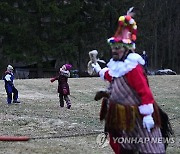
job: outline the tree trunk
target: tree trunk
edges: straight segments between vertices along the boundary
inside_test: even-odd
[[[173,50],[172,52],[172,45],[171,47],[172,41],[171,43],[172,39],[171,40],[172,36],[171,38],[172,32],[172,21],[171,23],[172,19],[171,18],[172,14],[171,9],[172,9],[171,5],[171,1],[169,1],[167,8],[168,12],[167,15],[168,19],[167,17],[168,29],[168,37],[167,35],[168,39],[168,67],[170,67],[171,69],[172,65],[172,58],[173,52],[172,54]]]
[[[81,38],[78,43],[78,69],[80,74],[81,74],[82,68],[81,69],[82,56],[82,49]]]
[[[157,68],[157,51],[158,53],[157,48],[158,45],[157,40],[158,42],[157,37],[157,27],[158,29],[157,23],[158,25],[157,21],[158,23],[157,14],[157,1],[155,0],[154,5],[155,10],[154,8],[155,12],[155,16],[154,29],[154,68]]]

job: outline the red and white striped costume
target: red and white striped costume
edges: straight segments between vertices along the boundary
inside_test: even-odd
[[[116,78],[124,76],[127,80],[129,85],[136,91],[141,99],[141,103],[140,112],[145,115],[152,114],[153,110],[152,105],[155,101],[152,93],[149,87],[146,76],[145,75],[141,65],[144,65],[144,61],[140,55],[136,53],[130,53],[123,63],[123,61],[113,61],[113,59],[112,58],[108,64],[107,63],[108,68],[105,68],[100,71],[99,74],[101,78],[110,82],[111,82],[114,77]]]
[[[111,86],[110,94],[110,98],[109,99],[122,105],[137,105],[139,110],[140,114],[145,117],[145,116],[152,115],[154,111],[154,109],[153,105],[155,102],[153,95],[149,86],[147,78],[142,67],[144,63],[144,61],[140,55],[136,53],[130,53],[124,61],[114,61],[112,58],[107,65],[107,67],[100,70],[99,72],[99,76],[104,80],[106,80],[110,82]],[[144,137],[153,138],[157,137],[161,138],[162,137],[161,132],[159,127],[155,127],[151,131],[146,128],[143,127],[143,120],[141,119],[137,119],[136,121],[136,125],[133,131],[132,132],[120,131],[121,133],[120,134],[124,137],[135,137],[146,138]],[[142,153],[156,153],[163,154],[165,153],[164,144],[162,143],[151,144],[149,141],[147,144],[141,143],[143,144],[126,144],[123,143],[120,145],[124,148],[128,150],[137,150]],[[126,99],[123,99],[129,96],[124,97],[123,94],[127,95],[129,94],[125,92],[127,85],[130,87],[129,89],[136,93],[137,97],[138,98],[133,100],[135,101],[121,101]],[[118,143],[113,143],[111,136],[110,138],[111,138],[110,142],[111,146],[115,152],[115,153],[119,153],[119,148],[121,147],[116,144]],[[125,89],[119,90],[125,83],[126,85]],[[128,100],[132,100],[133,97]]]

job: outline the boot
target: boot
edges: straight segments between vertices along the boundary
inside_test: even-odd
[[[64,102],[63,95],[59,93],[59,99],[60,107],[64,107]]]
[[[67,103],[67,109],[70,109],[71,107],[71,102],[69,101],[65,102]]]
[[[60,107],[64,107],[64,101],[60,101]]]
[[[69,98],[68,95],[64,95],[64,99],[65,99],[67,105],[67,109],[70,109],[71,107],[71,103]]]
[[[14,100],[13,99],[13,103],[18,103],[16,104],[20,103],[20,101]]]

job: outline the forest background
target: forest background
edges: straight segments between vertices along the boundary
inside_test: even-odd
[[[180,74],[180,42],[180,8],[179,10],[180,0],[108,0],[52,0],[1,0],[0,5],[0,71],[2,74],[8,63],[14,66],[23,66],[35,64],[38,69],[38,77],[42,77],[42,68],[49,69],[57,69],[64,63],[71,63],[73,67],[81,72],[86,71],[86,67],[89,60],[88,52],[94,49],[98,50],[100,58],[108,61],[110,57],[110,49],[107,43],[107,39],[114,35],[116,29],[118,24],[118,19],[120,15],[125,15],[128,9],[133,6],[136,14],[135,17],[138,27],[138,33],[136,45],[136,52],[140,54],[145,50],[149,58],[149,69],[155,70],[165,68],[170,68]],[[44,66],[44,61],[48,62],[55,60],[55,64],[47,63]]]

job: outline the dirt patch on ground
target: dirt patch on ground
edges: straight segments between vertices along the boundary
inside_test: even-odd
[[[103,123],[99,122],[99,117],[100,101],[97,102],[93,99],[96,91],[106,88],[107,84],[98,78],[70,78],[69,81],[71,93],[72,108],[69,111],[66,107],[62,108],[59,107],[59,102],[57,92],[57,83],[50,83],[49,79],[37,79],[15,80],[15,84],[19,92],[19,97],[22,103],[15,105],[16,104],[8,105],[6,103],[6,94],[4,88],[4,84],[2,80],[0,82],[1,89],[0,90],[0,131],[1,135],[17,135],[15,136],[24,135],[28,136],[32,139],[26,142],[0,142],[0,153],[16,154],[25,153],[43,154],[50,153],[85,153],[90,154],[99,153],[106,154],[113,153],[109,146],[102,148],[99,147],[96,142],[96,138],[98,134],[103,131]],[[154,77],[149,77],[151,87],[157,101],[160,105],[169,115],[175,131],[176,137],[179,140],[180,133],[178,128],[180,127],[179,119],[180,103],[179,105],[180,93],[180,76],[156,76]],[[168,146],[168,153],[179,153],[180,151],[177,142]],[[94,132],[94,135],[90,134]]]

